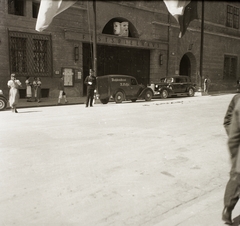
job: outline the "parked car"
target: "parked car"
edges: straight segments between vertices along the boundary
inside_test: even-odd
[[[196,89],[196,84],[193,84],[188,76],[174,75],[176,76],[171,76],[165,77],[160,80],[160,83],[154,84],[154,96],[156,97],[167,98],[173,96],[188,96],[192,97],[195,95]]]
[[[134,102],[138,99],[144,99],[149,102],[152,98],[153,94],[153,90],[150,88],[140,84],[139,85],[135,77],[127,75],[103,75],[105,76],[101,76],[97,77],[96,98],[100,99],[101,103],[106,104],[110,101],[108,100],[113,100],[117,103],[120,103],[125,100],[130,100]]]
[[[8,100],[7,99],[4,95],[2,90],[0,90],[0,111],[1,111],[5,109],[6,109]]]

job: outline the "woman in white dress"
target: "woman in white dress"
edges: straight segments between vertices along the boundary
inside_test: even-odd
[[[32,94],[32,86],[29,75],[26,79],[25,83],[26,85],[26,92],[27,102],[31,102]]]
[[[12,110],[12,112],[18,113],[17,108],[18,101],[19,99],[19,87],[21,87],[21,82],[15,78],[15,74],[11,74],[11,80],[9,80],[7,84],[10,89],[9,92],[9,104]]]

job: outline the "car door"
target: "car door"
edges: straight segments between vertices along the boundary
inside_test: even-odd
[[[180,77],[176,77],[178,78],[174,78],[174,80],[171,85],[172,85],[172,89],[174,93],[180,93],[182,89],[181,86],[181,81]]]
[[[137,98],[139,94],[139,86],[137,80],[135,78],[131,78],[130,87],[130,97]]]

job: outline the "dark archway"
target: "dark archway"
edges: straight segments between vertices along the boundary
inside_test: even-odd
[[[180,62],[180,66],[179,73],[181,75],[189,76],[190,78],[191,74],[191,62],[188,56],[186,55],[188,54],[184,54]]]

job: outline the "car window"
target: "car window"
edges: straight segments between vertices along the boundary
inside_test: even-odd
[[[137,83],[135,79],[131,79],[131,85],[137,85]]]
[[[166,81],[164,82],[168,83],[172,83],[173,82],[173,78],[166,78]]]
[[[181,79],[179,78],[174,79],[176,80],[176,83],[180,83],[181,81]]]

